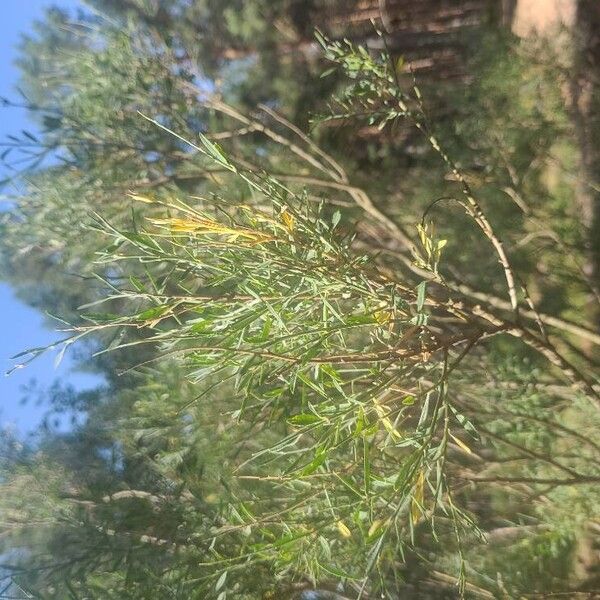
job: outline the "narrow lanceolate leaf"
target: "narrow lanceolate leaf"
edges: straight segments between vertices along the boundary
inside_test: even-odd
[[[462,441],[454,435],[451,433],[449,433],[450,436],[455,443],[464,451],[469,454],[473,454],[473,451]]]
[[[285,227],[289,233],[293,233],[295,226],[295,217],[285,208],[281,215],[281,219]]]
[[[153,321],[169,312],[171,307],[168,305],[161,305],[163,306],[158,306],[147,309],[137,314],[136,318],[141,321]]]
[[[311,413],[302,413],[304,414],[299,414],[289,418],[288,422],[293,425],[312,425],[310,424],[318,423],[322,421],[321,417],[318,416]]]
[[[230,164],[223,150],[217,143],[213,142],[203,135],[199,134],[200,139],[202,144],[211,158],[212,158],[219,163],[224,165],[228,165]]]
[[[417,524],[421,517],[423,509],[425,476],[423,470],[420,470],[417,476],[416,482],[414,487],[413,496],[411,504],[411,520],[413,525]]]
[[[337,528],[339,532],[342,537],[347,538],[353,537],[352,536],[352,534],[350,530],[345,524],[343,521],[339,520],[336,524]]]
[[[206,219],[187,217],[183,218],[149,219],[154,224],[160,226],[165,226],[175,233],[187,233],[199,236],[211,234],[225,236],[228,241],[234,242],[240,239],[256,243],[263,243],[275,240],[275,236],[243,226],[228,226],[211,219]]]
[[[314,460],[301,470],[301,475],[305,476],[313,474],[320,466],[324,464],[327,458],[327,453],[323,450],[319,450],[316,454]]]
[[[215,585],[215,591],[219,591],[224,585],[226,581],[228,573],[227,571],[224,571],[220,576]]]
[[[424,306],[426,295],[426,285],[427,285],[426,281],[422,281],[417,287],[417,311],[420,312],[422,311]]]

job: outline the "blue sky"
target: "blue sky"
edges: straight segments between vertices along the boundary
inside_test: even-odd
[[[55,353],[49,353],[36,360],[24,369],[20,369],[7,378],[3,374],[12,364],[8,357],[28,348],[46,345],[65,336],[47,327],[44,316],[17,300],[9,286],[0,281],[0,430],[9,425],[22,434],[30,433],[39,423],[43,414],[43,408],[32,403],[21,405],[20,400],[23,396],[22,387],[36,380],[38,387],[47,387],[57,379],[81,388],[94,385],[97,380],[89,375],[73,372],[68,358],[55,368],[54,363]],[[19,74],[13,63],[21,33],[29,31],[34,20],[42,18],[46,8],[52,5],[72,9],[81,6],[80,2],[73,0],[1,0],[0,5],[0,96],[19,100],[15,88]],[[7,134],[19,134],[21,129],[33,130],[24,110],[0,108],[0,139],[4,139]]]

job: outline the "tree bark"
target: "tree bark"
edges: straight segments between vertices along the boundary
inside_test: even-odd
[[[576,52],[572,83],[572,111],[576,133],[580,147],[580,174],[577,193],[583,224],[587,233],[588,260],[585,269],[596,289],[600,288],[600,190],[597,184],[600,180],[600,3],[596,0],[578,0],[575,28],[575,36]],[[594,315],[594,325],[600,329],[600,312],[595,304]]]

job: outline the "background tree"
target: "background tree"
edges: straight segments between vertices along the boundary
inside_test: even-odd
[[[598,588],[593,576],[598,480],[596,353],[598,330],[581,319],[582,308],[597,299],[595,280],[585,268],[587,253],[573,176],[580,141],[563,99],[569,64],[542,41],[520,44],[494,25],[500,18],[483,3],[424,3],[422,12],[407,2],[387,3],[386,11],[357,2],[341,20],[338,3],[273,2],[93,2],[97,10],[74,19],[57,10],[23,44],[23,91],[42,135],[8,141],[4,161],[27,159],[27,189],[2,225],[3,273],[25,299],[69,322],[97,355],[86,364],[105,376],[106,385],[85,395],[58,388],[50,391],[55,411],[82,410],[86,421],[65,435],[46,431],[37,446],[7,460],[3,482],[6,550],[14,550],[11,574],[23,588],[42,597],[280,598],[315,586],[334,589],[342,582],[345,595],[443,597],[455,594],[510,597]],[[337,38],[346,35],[368,45],[372,52],[347,44],[314,40],[314,26]],[[289,121],[312,126],[311,138]],[[51,166],[38,161],[50,152],[57,158]],[[481,545],[478,531],[486,532],[491,543]],[[533,60],[541,46],[548,60]]]

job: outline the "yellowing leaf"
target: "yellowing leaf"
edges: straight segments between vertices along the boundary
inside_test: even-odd
[[[374,313],[374,317],[377,323],[381,325],[386,325],[384,324],[389,323],[392,317],[392,313],[389,309],[387,310],[379,310]]]
[[[449,433],[450,436],[457,445],[464,451],[469,454],[473,454],[472,450],[463,442],[458,438],[451,433]]]
[[[373,521],[368,531],[368,537],[370,537],[380,528],[382,524],[382,520],[376,519],[378,520]]]
[[[293,215],[289,213],[285,208],[284,210],[281,214],[281,219],[283,222],[288,232],[291,233],[293,232],[295,223],[295,219]]]
[[[186,218],[149,219],[151,222],[159,226],[167,226],[173,231],[181,233],[189,233],[197,235],[208,234],[228,235],[228,242],[234,242],[240,238],[256,243],[263,243],[274,240],[274,237],[263,232],[241,226],[237,227],[231,227],[210,219],[193,218],[190,217]]]
[[[145,196],[143,196],[133,193],[129,193],[128,196],[134,200],[137,201],[144,203],[150,204],[154,203],[154,200]]]
[[[380,421],[383,425],[386,430],[391,436],[397,440],[403,439],[400,433],[393,425],[390,419],[386,416],[386,412],[383,406],[379,403],[377,399],[373,399],[374,406]]]
[[[341,521],[341,520],[337,522],[337,528],[342,537],[346,538],[350,538],[352,534],[349,528]]]

